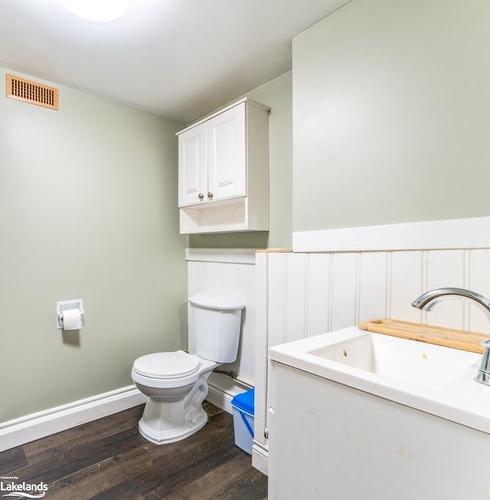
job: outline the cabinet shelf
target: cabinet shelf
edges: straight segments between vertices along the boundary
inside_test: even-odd
[[[268,222],[268,217],[256,217],[251,221],[249,217],[248,197],[242,197],[208,204],[205,206],[201,205],[186,207],[180,209],[180,234],[187,234],[212,233],[223,232],[266,231],[269,229]]]

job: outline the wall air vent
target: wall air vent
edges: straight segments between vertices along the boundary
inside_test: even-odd
[[[51,87],[44,84],[33,81],[17,76],[6,74],[6,91],[7,97],[25,102],[52,109],[58,110],[58,96],[59,92],[57,88]]]

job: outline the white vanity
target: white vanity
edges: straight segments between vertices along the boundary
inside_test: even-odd
[[[488,462],[490,454],[490,387],[474,382],[482,355],[363,331],[353,327],[271,348],[271,395],[269,420],[270,426],[269,497],[275,500],[299,499],[368,500],[481,500],[490,498],[490,478]]]

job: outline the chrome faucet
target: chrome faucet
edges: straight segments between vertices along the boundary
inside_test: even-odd
[[[478,293],[465,289],[448,287],[444,288],[434,289],[426,292],[412,302],[412,306],[419,309],[429,311],[439,302],[441,298],[449,296],[458,296],[472,301],[476,303],[484,309],[490,321],[490,300],[482,295]],[[482,342],[485,349],[479,370],[475,378],[476,381],[486,385],[490,385],[490,338]]]

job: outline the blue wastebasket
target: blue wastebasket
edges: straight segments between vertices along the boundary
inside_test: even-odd
[[[235,442],[237,446],[249,454],[252,454],[252,448],[254,433],[254,389],[251,389],[234,397],[231,402],[233,410]]]

